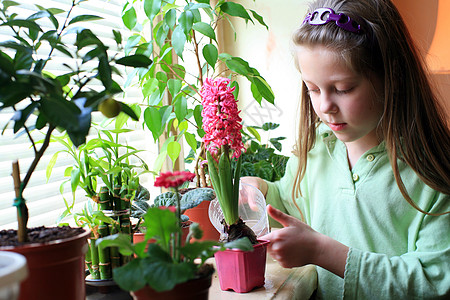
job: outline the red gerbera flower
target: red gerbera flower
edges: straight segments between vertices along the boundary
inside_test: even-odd
[[[195,174],[188,171],[176,171],[172,172],[169,172],[161,173],[159,177],[156,178],[154,185],[157,187],[166,187],[164,188],[173,187],[177,187],[187,181],[192,181],[195,176]]]

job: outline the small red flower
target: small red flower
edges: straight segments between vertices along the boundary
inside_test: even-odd
[[[164,188],[173,187],[177,187],[181,185],[185,182],[188,181],[192,181],[195,176],[195,174],[187,171],[177,171],[173,172],[169,172],[161,173],[159,177],[156,178],[154,185],[157,187],[166,187]]]

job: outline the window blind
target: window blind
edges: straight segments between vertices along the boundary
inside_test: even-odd
[[[63,197],[71,202],[72,196],[70,189],[70,184],[67,184],[63,196],[60,192],[60,184],[65,181],[64,170],[73,163],[69,156],[59,155],[48,182],[46,176],[46,169],[54,153],[64,149],[59,143],[51,143],[48,149],[36,168],[24,193],[29,211],[28,227],[45,226],[53,226],[65,208]],[[21,173],[23,178],[34,157],[34,153],[27,135],[13,136],[12,122],[0,137],[0,229],[17,229],[16,208],[12,205],[15,197],[13,181],[11,174],[13,161],[18,159]],[[117,51],[113,38],[112,29],[121,31],[124,41],[130,32],[122,24],[121,13],[126,0],[89,0],[82,3],[74,9],[71,16],[86,14],[98,15],[104,19],[93,22],[80,22],[78,26],[91,29],[104,43],[110,47],[111,52]],[[143,125],[132,121],[132,132],[121,134],[121,141],[138,149],[146,149],[145,153],[140,155],[151,168],[153,159],[157,157],[157,146],[147,131],[142,131]],[[58,8],[66,10],[71,6],[71,0],[14,0],[21,5],[13,8],[20,18],[26,18],[38,10],[35,4],[48,8]],[[57,75],[62,72],[62,62],[70,64],[65,55],[58,56],[57,50],[54,54],[55,58],[48,64],[48,70]],[[129,103],[135,103],[142,99],[142,93],[136,88],[127,88],[123,99],[117,99]],[[2,109],[0,113],[0,131],[5,125],[11,118],[14,111],[10,109]],[[83,190],[78,189],[76,195],[76,203],[73,211],[80,211],[86,202]],[[9,40],[7,28],[0,27],[0,41]],[[93,112],[93,122],[101,122],[105,119],[99,112]],[[43,138],[44,134],[34,129],[32,135],[34,140],[38,141]],[[40,24],[44,29],[51,24],[43,19]],[[122,86],[127,76],[123,78],[114,78]],[[55,15],[61,24],[65,14]],[[44,56],[48,52],[43,44],[40,50]],[[143,177],[143,181],[151,181],[150,176]],[[90,136],[97,134],[91,130]],[[70,218],[65,220],[70,222]]]

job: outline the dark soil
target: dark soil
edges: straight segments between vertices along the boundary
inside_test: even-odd
[[[258,244],[257,237],[256,235],[251,228],[246,225],[244,221],[240,218],[239,219],[235,224],[233,224],[228,226],[224,220],[223,219],[222,223],[224,226],[224,231],[229,234],[228,235],[225,241],[230,242],[244,237],[248,237],[251,243],[254,244]]]
[[[67,226],[59,227],[48,227],[40,226],[42,227],[28,228],[28,235],[29,241],[26,243],[19,243],[17,239],[17,230],[0,230],[0,246],[18,246],[26,244],[35,243],[45,243],[57,240],[76,236],[86,231],[80,227],[72,228]]]

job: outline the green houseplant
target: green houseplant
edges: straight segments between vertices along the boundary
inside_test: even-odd
[[[38,7],[37,12],[25,18],[10,12],[11,8],[19,4],[13,1],[2,1],[0,9],[0,26],[9,29],[11,40],[0,43],[0,109],[11,108],[16,110],[12,120],[15,135],[24,134],[28,136],[35,156],[23,179],[20,178],[18,163],[13,164],[13,175],[15,183],[16,197],[14,203],[18,211],[18,231],[12,239],[21,244],[32,238],[31,230],[27,230],[28,211],[23,195],[25,189],[35,169],[48,147],[53,133],[57,130],[66,132],[75,146],[83,144],[90,128],[92,111],[100,109],[106,114],[110,116],[122,111],[137,121],[138,115],[125,104],[116,101],[112,98],[123,91],[113,78],[113,74],[119,73],[118,66],[147,67],[152,63],[149,58],[140,54],[122,57],[111,56],[107,53],[108,48],[90,29],[71,31],[79,22],[100,19],[92,15],[71,16],[72,11],[81,1],[74,0],[68,10]],[[61,299],[70,295],[71,299],[84,299],[84,269],[81,269],[88,232],[80,228],[61,227],[52,229],[44,228],[48,232],[57,232],[56,239],[61,239],[60,233],[69,233],[68,238],[59,243],[52,243],[1,247],[6,250],[25,253],[31,274],[21,287],[21,299],[29,299],[34,296],[43,299]],[[58,270],[59,276],[43,275],[40,266],[53,265],[62,268],[51,259],[59,255],[52,252],[58,248],[68,255],[75,255],[76,259],[62,258],[71,261],[66,271]],[[63,64],[60,69],[63,73],[59,75],[51,74],[47,69],[48,62],[53,59],[56,52],[70,59],[78,58],[75,65]],[[45,131],[42,143],[35,141],[31,134],[33,130]],[[44,31],[40,24],[44,19],[49,21],[52,27]],[[121,34],[114,31],[115,41],[119,48],[121,44]],[[63,22],[58,21],[55,14],[64,14]],[[42,258],[42,251],[52,256],[49,260]],[[44,43],[48,45],[48,52],[44,53],[41,47]],[[71,33],[73,39],[68,42],[63,38]],[[36,285],[32,285],[36,279],[45,279]],[[2,232],[1,237],[8,236],[10,231]],[[91,87],[92,83],[98,83],[96,90]],[[31,260],[40,262],[36,266]],[[42,232],[35,236],[43,236]]]
[[[288,158],[288,157],[280,153],[282,149],[282,144],[279,142],[285,139],[285,137],[268,138],[266,143],[262,142],[260,133],[257,131],[260,130],[267,133],[279,127],[279,124],[268,122],[259,127],[260,126],[247,126],[246,128],[249,133],[246,133],[243,129],[243,141],[247,150],[242,155],[241,176],[257,176],[263,179],[273,182],[277,181],[284,175]]]
[[[267,101],[274,104],[274,95],[269,85],[257,70],[253,68],[242,58],[225,53],[217,33],[228,21],[232,28],[232,19],[237,18],[253,24],[258,24],[267,28],[262,16],[252,9],[248,9],[234,1],[189,0],[184,2],[155,0],[140,0],[126,3],[123,9],[123,22],[133,34],[128,38],[126,52],[150,54],[155,64],[148,70],[137,70],[129,75],[130,79],[137,78],[137,83],[141,88],[144,99],[143,105],[143,116],[146,127],[151,131],[154,139],[160,143],[160,152],[153,169],[158,173],[167,157],[175,164],[181,152],[183,142],[190,147],[194,158],[194,170],[197,186],[207,187],[201,162],[206,159],[206,152],[201,139],[204,134],[202,126],[200,89],[204,82],[205,77],[211,77],[215,74],[229,74],[234,80],[239,76],[249,81],[252,94],[256,102]],[[237,81],[233,80],[236,95],[239,89]],[[183,169],[180,164],[174,168]]]
[[[127,255],[133,254],[137,257],[129,263],[113,271],[115,280],[122,289],[129,291],[138,299],[208,299],[208,289],[211,284],[211,276],[214,270],[211,265],[205,264],[206,260],[216,252],[228,248],[237,248],[249,251],[253,249],[248,239],[241,239],[224,245],[216,241],[191,242],[192,237],[201,238],[202,231],[196,223],[191,225],[189,233],[183,246],[181,239],[181,213],[180,198],[178,194],[178,187],[184,182],[192,179],[195,175],[189,172],[181,171],[163,173],[155,180],[155,185],[175,189],[176,205],[167,207],[150,207],[144,217],[144,224],[147,229],[144,241],[135,244],[125,235],[119,234],[97,240],[97,244],[107,247],[118,246],[122,254]],[[193,290],[195,296],[187,294],[186,284],[197,286]],[[146,251],[147,241],[152,238],[156,242],[149,244]],[[174,294],[178,289],[182,289],[180,294],[176,297]],[[206,282],[196,285],[199,282],[204,282],[206,276]],[[198,257],[201,262],[195,262]]]

